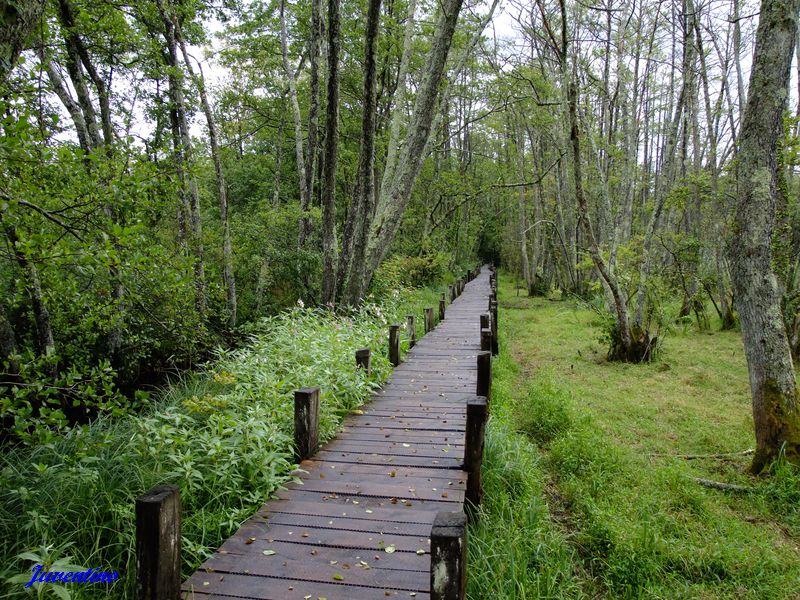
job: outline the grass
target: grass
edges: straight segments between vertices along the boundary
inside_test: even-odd
[[[183,514],[182,527],[183,575],[188,576],[274,492],[292,476],[293,391],[301,387],[321,386],[320,430],[323,440],[333,436],[342,417],[362,404],[391,371],[387,355],[388,323],[405,321],[405,314],[416,314],[421,332],[422,307],[438,305],[438,290],[424,289],[392,294],[379,304],[366,304],[356,313],[336,316],[326,311],[297,308],[263,320],[252,329],[250,343],[243,349],[222,353],[201,371],[166,389],[158,401],[144,414],[120,419],[102,418],[88,427],[78,428],[48,444],[6,450],[0,454],[0,598],[134,598],[134,499],[158,483],[174,483],[180,488]],[[120,580],[113,585],[37,584],[25,591],[34,564],[44,564],[44,570],[77,571],[91,567],[120,573]],[[371,378],[355,366],[354,350],[367,346],[373,349]]]
[[[495,378],[485,466],[486,496],[481,522],[470,531],[470,599],[496,599],[609,597],[632,598],[800,598],[800,472],[789,466],[777,463],[770,477],[753,478],[745,473],[749,455],[688,460],[679,455],[734,453],[753,447],[753,436],[747,371],[738,332],[697,333],[690,328],[674,330],[665,340],[660,360],[644,365],[607,363],[594,313],[572,303],[517,297],[509,281],[500,281],[501,356],[495,363]],[[747,486],[751,493],[737,494],[703,488],[694,478],[705,478]]]

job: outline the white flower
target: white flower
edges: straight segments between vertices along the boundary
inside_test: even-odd
[[[304,308],[304,304],[301,298],[297,300],[297,304],[300,308]]]

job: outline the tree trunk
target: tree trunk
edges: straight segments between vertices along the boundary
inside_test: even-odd
[[[207,311],[206,290],[200,209],[200,201],[196,178],[192,172],[193,162],[193,154],[183,89],[183,73],[178,58],[176,29],[174,25],[174,16],[171,10],[167,11],[163,0],[157,0],[157,5],[163,23],[166,46],[165,60],[169,69],[168,79],[173,121],[173,140],[176,163],[182,185],[181,193],[184,198],[184,205],[188,215],[190,248],[194,256],[194,274],[196,293],[196,307],[203,320]]]
[[[358,170],[352,199],[343,235],[338,277],[338,285],[342,301],[349,305],[357,304],[362,293],[361,284],[369,221],[374,202],[375,182],[374,177],[375,143],[376,91],[376,49],[380,20],[381,0],[369,0],[365,33],[364,84],[361,141],[359,153]]]
[[[308,121],[307,146],[305,155],[306,161],[305,170],[306,176],[307,204],[301,207],[304,213],[309,213],[311,200],[314,195],[314,177],[318,152],[319,106],[320,87],[319,82],[319,70],[320,48],[322,40],[322,5],[321,0],[311,0],[311,31],[309,55],[310,65],[310,95]],[[311,221],[309,217],[304,215],[301,220],[299,238],[299,246],[302,248],[311,232]],[[301,202],[306,199],[301,197]]]
[[[390,185],[381,189],[375,216],[371,225],[366,261],[364,283],[365,287],[385,255],[399,227],[402,215],[410,198],[413,187],[421,168],[434,117],[437,113],[435,108],[447,58],[463,0],[445,0],[442,6],[426,68],[416,99],[414,113],[403,150]]]
[[[41,0],[18,0],[14,1],[4,0],[0,6],[0,86],[4,86],[8,76],[26,45],[31,35],[39,24],[45,2]]]
[[[328,64],[327,87],[326,127],[324,153],[324,162],[321,185],[322,190],[323,218],[322,236],[323,256],[322,304],[331,304],[335,301],[336,293],[337,240],[336,231],[336,173],[338,150],[339,79],[340,27],[340,11],[339,0],[328,0]]]
[[[233,256],[231,236],[228,213],[227,186],[222,167],[221,154],[218,141],[218,132],[212,109],[208,99],[202,67],[198,62],[199,73],[195,75],[180,27],[176,24],[176,32],[187,70],[198,90],[209,133],[209,143],[214,166],[220,215],[223,233],[223,282],[226,292],[228,315],[228,326],[231,330],[236,326],[237,312],[237,299],[233,263]]]
[[[289,62],[288,55],[288,46],[285,15],[285,0],[279,2],[281,50],[283,70],[288,82],[289,96],[294,121],[296,161],[298,174],[298,184],[300,192],[301,208],[304,212],[308,211],[310,203],[309,191],[307,187],[306,168],[303,146],[303,139],[302,120],[294,71]],[[300,230],[300,236],[304,241],[305,221],[301,217]]]
[[[772,265],[772,235],[774,226],[777,179],[777,144],[783,133],[783,114],[786,109],[791,62],[796,37],[800,0],[762,0],[748,98],[740,131],[737,175],[738,191],[733,234],[729,250],[736,307],[739,314],[750,376],[757,448],[750,469],[757,474],[783,450],[790,460],[800,460],[800,408],[792,359],[781,310],[781,298]]]

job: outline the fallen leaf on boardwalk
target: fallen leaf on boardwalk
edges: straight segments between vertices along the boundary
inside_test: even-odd
[[[392,544],[385,548],[385,552],[390,554],[395,552],[396,549],[394,545]]]
[[[351,412],[354,414],[359,415],[363,415],[364,413],[364,411],[359,409],[356,409]]]
[[[418,549],[416,552],[417,555],[423,555],[427,552],[423,549]]]
[[[246,540],[245,544],[252,544],[256,539],[255,537],[251,537]]]
[[[410,446],[411,445],[407,443],[403,443],[402,446],[406,448],[409,448]]]
[[[266,550],[262,551],[262,553],[267,556],[271,556],[276,554],[277,553],[273,550]]]
[[[333,579],[337,581],[343,581],[344,579],[344,577],[340,574],[336,573],[335,575],[334,573]]]

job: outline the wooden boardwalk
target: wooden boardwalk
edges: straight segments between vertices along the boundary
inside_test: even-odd
[[[374,395],[361,414],[346,417],[341,433],[300,465],[302,484],[290,484],[241,527],[182,587],[184,598],[245,598],[265,600],[376,600],[388,597],[430,599],[431,529],[438,512],[462,510],[467,476],[463,470],[466,402],[476,396],[477,373],[476,358],[480,348],[480,314],[486,313],[490,295],[489,269],[485,268],[446,310],[446,318],[432,331],[419,340],[382,389]]]

